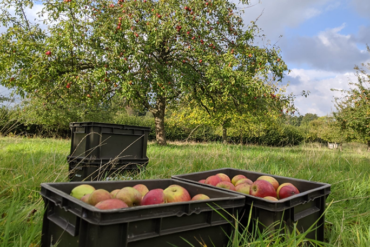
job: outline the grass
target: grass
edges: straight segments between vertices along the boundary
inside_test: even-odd
[[[370,188],[369,184],[370,174],[370,154],[366,152],[366,147],[354,144],[344,146],[344,151],[332,150],[316,145],[303,145],[295,147],[276,148],[259,146],[250,146],[211,144],[189,144],[173,143],[165,147],[150,143],[148,149],[148,155],[150,162],[145,172],[138,175],[133,179],[152,179],[169,178],[173,175],[227,167],[237,168],[314,181],[329,183],[332,187],[332,191],[327,200],[331,205],[326,214],[325,234],[327,245],[332,246],[370,246]],[[70,150],[70,140],[45,139],[35,138],[31,139],[21,138],[0,138],[0,246],[40,246],[43,209],[43,202],[39,194],[40,184],[44,182],[67,182],[68,166],[66,158]],[[271,246],[272,240],[279,246],[294,246],[301,237],[297,235],[294,241],[276,242],[276,239],[267,241],[256,235],[248,246]],[[241,240],[234,242],[231,246],[247,246],[247,241],[238,236]]]

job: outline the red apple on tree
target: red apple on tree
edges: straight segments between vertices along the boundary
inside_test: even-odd
[[[45,54],[48,56],[51,56],[51,51],[47,51]]]

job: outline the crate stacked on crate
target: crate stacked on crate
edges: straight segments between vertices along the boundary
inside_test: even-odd
[[[75,122],[70,124],[72,134],[70,155],[67,158],[69,165],[70,181],[99,180],[109,177],[116,177],[127,172],[134,172],[144,170],[149,160],[147,156],[147,144],[150,127],[145,127],[124,125],[90,122]]]
[[[187,246],[199,246],[201,242],[206,246],[226,247],[233,232],[233,216],[242,215],[246,197],[232,193],[172,179],[164,179],[162,180],[111,181],[100,181],[57,183],[47,183],[41,184],[41,192],[45,205],[42,233],[41,246],[87,246],[91,247],[98,246],[122,247]],[[75,197],[73,190],[82,184],[111,192],[118,189],[131,188],[139,184],[145,185],[149,189],[148,195],[152,191],[160,189],[170,188],[176,184],[187,191],[191,197],[200,194],[207,195],[210,199],[190,201],[185,201],[147,205],[140,205],[117,209],[102,210],[96,206],[90,205],[93,192],[89,191],[89,204]]]
[[[330,193],[331,185],[323,183],[309,181],[249,171],[229,168],[172,176],[174,180],[189,182],[211,188],[216,188],[223,191],[226,191],[245,196],[246,200],[245,210],[247,212],[241,222],[244,226],[248,224],[249,211],[251,210],[251,219],[250,230],[255,229],[258,227],[261,231],[265,229],[276,230],[281,227],[289,229],[291,231],[296,223],[296,229],[300,232],[306,232],[313,225],[312,231],[307,232],[306,238],[324,241],[324,215],[326,199]],[[290,182],[293,186],[297,188],[299,193],[292,193],[289,197],[273,201],[269,198],[263,198],[223,188],[212,186],[212,181],[208,181],[206,185],[203,180],[220,173],[226,174],[231,179],[240,174],[250,180],[255,181],[262,176],[266,176],[274,178],[279,184],[288,187]],[[280,187],[280,196],[283,189]]]

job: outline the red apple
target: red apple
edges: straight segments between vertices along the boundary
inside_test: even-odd
[[[184,202],[192,200],[190,195],[186,189],[179,185],[175,185],[175,184],[170,186],[163,191],[165,197],[165,201],[166,203],[177,202]]]
[[[299,194],[299,190],[294,186],[290,185],[287,185],[283,187],[279,190],[279,194],[276,196],[280,199],[288,198],[289,197],[294,195]]]
[[[94,206],[98,203],[105,200],[111,199],[111,196],[109,192],[103,189],[100,189],[93,191],[90,195],[87,201],[90,205]]]
[[[103,210],[110,210],[114,209],[127,208],[128,206],[122,201],[118,199],[107,199],[109,200],[102,201],[95,205],[96,208]]]
[[[250,195],[252,195],[258,197],[263,197],[261,198],[268,196],[277,197],[276,192],[272,184],[264,180],[256,180],[251,186],[250,191]]]
[[[278,195],[281,188],[287,185],[295,186],[293,184],[289,183],[284,183],[280,185],[277,190],[277,195]]]
[[[163,191],[163,189],[155,189],[151,190],[143,197],[141,205],[148,205],[161,204],[165,203],[165,199]]]
[[[235,191],[235,186],[230,182],[223,181],[219,182],[216,186],[216,187],[228,189],[234,191]]]
[[[235,185],[235,184],[239,179],[246,178],[244,175],[237,175],[233,177],[231,181],[234,185]]]
[[[141,193],[137,190],[131,187],[125,187],[122,189],[117,193],[115,198],[118,199],[119,199],[126,203],[129,207],[141,205],[142,197]]]
[[[253,181],[247,178],[244,178],[237,180],[235,184],[235,186],[237,186],[243,183],[248,183],[246,184],[252,185],[253,183]]]
[[[194,196],[191,200],[191,201],[206,200],[211,199],[206,195],[202,194],[198,194]]]
[[[256,180],[264,180],[271,183],[275,189],[276,190],[277,190],[279,186],[279,182],[274,178],[270,176],[261,176]]]
[[[141,193],[142,197],[146,196],[144,195],[147,194],[149,190],[148,190],[147,186],[146,186],[143,184],[138,184],[133,187],[133,188],[137,190]]]
[[[83,196],[83,198],[82,196],[80,200],[86,203],[88,203],[88,199],[90,195],[91,194],[87,194]]]
[[[119,189],[117,189],[110,192],[110,193],[113,199],[114,197],[115,199],[116,194],[121,190]]]
[[[45,54],[48,56],[51,56],[51,51],[47,51]]]
[[[204,184],[206,180],[204,179],[200,180],[197,182]]]
[[[215,175],[214,176],[210,176],[206,179],[205,184],[207,184],[215,186],[220,182],[222,181],[221,178]]]
[[[275,197],[270,196],[266,196],[265,198],[264,196],[264,199],[272,201],[277,201],[279,200]]]
[[[249,196],[250,192],[250,189],[251,185],[247,183],[244,183],[240,184],[235,187],[235,191],[240,192],[238,193],[248,194]]]
[[[230,177],[223,173],[219,173],[215,175],[219,177],[220,177],[220,178],[222,181],[231,182]]]

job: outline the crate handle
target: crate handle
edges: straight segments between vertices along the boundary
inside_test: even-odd
[[[65,231],[69,233],[70,235],[74,237],[78,235],[78,233],[76,227],[72,224],[66,220],[57,216],[54,214],[50,215],[48,215],[48,219],[55,224],[61,228]]]
[[[310,215],[315,213],[321,210],[319,209],[321,208],[319,208],[315,206],[316,207],[312,207],[307,209],[294,214],[294,222],[295,222]]]

